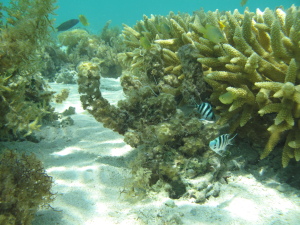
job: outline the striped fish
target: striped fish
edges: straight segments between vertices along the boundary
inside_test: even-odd
[[[212,108],[211,104],[207,103],[208,102],[204,102],[198,105],[196,103],[196,106],[197,112],[201,114],[201,120],[205,120],[214,121],[215,119],[215,115]]]
[[[216,153],[221,156],[223,156],[223,154],[222,152],[226,151],[227,144],[228,145],[230,145],[232,140],[234,139],[237,134],[232,137],[233,138],[229,138],[230,134],[224,134],[220,136],[211,141],[210,141],[209,145],[210,149]]]

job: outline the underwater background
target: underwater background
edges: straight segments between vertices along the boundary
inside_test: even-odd
[[[258,225],[299,225],[300,217],[300,15],[299,0],[256,1],[252,0],[220,1],[183,0],[171,1],[139,1],[9,0],[0,3],[0,224],[49,225],[147,224],[151,225],[174,224],[217,225],[229,224]]]
[[[102,1],[96,0],[59,0],[57,3],[59,7],[56,11],[57,15],[57,25],[71,18],[76,18],[80,14],[84,14],[88,19],[90,23],[90,27],[91,31],[100,32],[102,28],[108,20],[112,20],[112,25],[121,25],[124,23],[130,26],[134,25],[139,20],[141,20],[144,14],[148,16],[152,14],[157,15],[167,15],[172,10],[175,14],[179,11],[183,13],[186,12],[192,14],[192,12],[198,10],[202,7],[206,11],[210,10],[215,11],[216,9],[223,10],[233,10],[237,8],[241,11],[245,10],[245,6],[249,7],[251,11],[255,10],[257,8],[261,8],[262,10],[267,7],[273,9],[278,6],[281,5],[287,8],[298,1],[296,0],[265,0],[263,1],[249,0],[244,7],[240,7],[240,0],[231,0],[227,1],[221,0],[212,0],[208,1],[202,0],[153,0],[149,1],[133,0],[129,0],[125,1],[119,0]]]
[[[73,18],[77,18],[79,14],[85,15],[89,21],[90,25],[89,30],[98,34],[108,20],[112,21],[111,26],[119,25],[122,28],[122,23],[132,26],[139,20],[141,20],[144,14],[149,17],[151,14],[156,15],[168,15],[170,11],[192,14],[192,12],[202,8],[206,11],[210,10],[214,11],[217,9],[227,11],[237,9],[242,13],[246,7],[249,7],[250,11],[255,11],[256,7],[262,10],[269,6],[270,10],[280,6],[287,8],[294,4],[299,4],[299,0],[266,0],[260,1],[254,0],[250,0],[242,7],[240,4],[241,0],[212,0],[208,1],[202,0],[153,0],[149,1],[133,0],[121,1],[123,0],[111,0],[107,1],[91,0],[58,0],[57,4],[59,8],[55,11],[56,24],[57,26],[65,21]],[[3,3],[8,3],[8,0],[4,0]],[[77,27],[83,27],[80,23]]]

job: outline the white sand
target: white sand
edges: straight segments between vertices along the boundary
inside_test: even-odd
[[[23,152],[34,152],[43,162],[48,174],[53,177],[54,183],[53,188],[56,198],[50,205],[56,210],[48,209],[40,210],[33,223],[35,225],[75,225],[124,224],[128,225],[141,224],[187,224],[254,225],[300,225],[300,206],[299,193],[285,185],[276,184],[276,189],[270,188],[255,180],[254,176],[238,171],[229,180],[228,185],[222,185],[220,196],[216,198],[211,197],[205,204],[200,205],[184,200],[178,200],[172,201],[162,195],[154,195],[137,203],[126,202],[120,193],[126,180],[130,179],[130,172],[126,167],[126,163],[130,158],[129,152],[134,150],[123,142],[123,137],[104,127],[81,108],[76,85],[70,85],[52,84],[53,89],[57,91],[63,88],[69,88],[72,94],[64,104],[55,106],[59,113],[70,106],[76,107],[76,114],[71,116],[76,124],[64,128],[44,127],[36,135],[43,138],[39,143],[25,142],[10,142],[0,143],[0,147],[5,147]],[[123,97],[118,81],[113,79],[102,79],[104,96],[114,103]]]

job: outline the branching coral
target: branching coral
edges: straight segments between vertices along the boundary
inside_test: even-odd
[[[124,42],[130,51],[118,54],[124,70],[120,81],[127,99],[118,102],[118,107],[112,106],[101,95],[99,88],[99,75],[94,74],[94,65],[85,71],[79,69],[79,91],[83,94],[81,99],[85,107],[105,126],[124,134],[126,142],[139,150],[138,158],[132,163],[133,175],[140,176],[139,167],[146,168],[149,185],[137,185],[142,189],[163,182],[168,183],[170,196],[179,198],[186,190],[196,188],[186,182],[189,178],[209,173],[209,167],[213,170],[210,181],[217,178],[221,167],[220,162],[215,158],[207,157],[212,153],[207,150],[208,142],[217,135],[219,127],[215,124],[204,124],[192,113],[184,113],[190,104],[200,99],[205,100],[209,99],[220,116],[218,124],[229,124],[230,132],[238,132],[242,136],[266,145],[265,151],[261,153],[262,158],[266,157],[278,142],[287,135],[282,159],[283,167],[287,166],[289,158],[299,159],[299,113],[299,30],[299,9],[293,6],[285,12],[279,8],[274,12],[268,9],[254,13],[247,11],[242,15],[238,11],[221,13],[219,11],[211,12],[198,11],[193,15],[171,13],[167,16],[146,16],[133,27],[125,25],[123,30]],[[277,113],[273,124],[272,116],[268,113]],[[146,180],[134,178],[136,183]],[[267,145],[264,138],[269,138]],[[153,172],[149,178],[149,171]],[[175,186],[182,187],[177,190]]]
[[[282,163],[283,167],[287,166],[290,158],[295,158],[298,162],[299,146],[291,144],[300,142],[300,138],[297,134],[300,130],[299,123],[299,93],[300,88],[299,71],[300,55],[299,36],[295,35],[300,32],[299,26],[300,12],[298,8],[293,6],[285,12],[279,8],[274,12],[267,8],[264,12],[259,11],[252,13],[246,11],[244,15],[240,14],[236,11],[231,15],[228,11],[224,17],[226,26],[225,32],[228,42],[222,45],[223,51],[212,59],[207,55],[197,60],[212,69],[206,77],[206,81],[213,87],[214,91],[211,97],[211,101],[216,105],[221,112],[221,118],[219,122],[223,124],[228,122],[232,124],[232,130],[238,129],[244,132],[251,129],[252,123],[258,123],[262,119],[257,117],[262,115],[269,127],[270,137],[260,158],[265,158],[274,148],[279,141],[283,139],[286,130],[287,132],[286,142],[283,151]],[[275,113],[277,114],[273,125],[269,116],[263,116],[270,113]],[[215,63],[221,68],[215,68]]]
[[[219,11],[211,12],[198,11],[192,16],[184,14],[175,15],[171,12],[168,17],[157,16],[145,17],[132,28],[124,25],[125,43],[134,51],[120,54],[120,58],[125,65],[129,65],[133,74],[141,73],[150,67],[146,56],[155,49],[160,49],[158,53],[162,53],[162,71],[160,77],[154,77],[151,72],[147,74],[148,78],[155,80],[160,90],[165,91],[162,87],[169,85],[173,88],[181,91],[171,93],[182,97],[187,102],[184,93],[187,88],[184,82],[188,80],[180,55],[181,49],[188,45],[194,52],[183,52],[192,58],[196,58],[202,65],[205,71],[205,80],[213,89],[209,99],[215,105],[220,117],[218,124],[230,124],[230,132],[238,131],[242,137],[246,137],[253,141],[263,144],[265,138],[268,138],[268,133],[263,131],[269,126],[269,140],[264,150],[261,154],[261,158],[265,157],[271,152],[278,142],[286,137],[286,142],[283,152],[282,165],[286,167],[290,158],[295,158],[298,162],[299,145],[294,143],[300,143],[299,134],[299,96],[300,30],[300,13],[297,7],[293,6],[285,11],[279,8],[274,11],[267,8],[263,13],[258,9],[255,13],[247,11],[242,15],[238,11],[221,13]],[[198,83],[196,86],[188,85],[191,89],[196,90],[200,87],[203,92],[205,86]],[[177,78],[177,82],[167,83],[167,77]],[[272,117],[268,113],[278,113],[272,126]],[[145,45],[141,38],[147,38],[149,43]],[[197,92],[192,95],[198,97]],[[214,39],[213,35],[219,37]]]

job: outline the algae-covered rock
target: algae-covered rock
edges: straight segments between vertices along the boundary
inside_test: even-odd
[[[118,107],[113,106],[101,96],[99,69],[90,62],[84,62],[78,66],[78,81],[82,104],[98,121],[102,122],[104,126],[112,129],[124,135],[125,142],[138,149],[137,157],[131,162],[132,174],[134,178],[133,182],[129,184],[127,192],[128,196],[143,196],[149,192],[155,185],[165,183],[170,185],[167,191],[172,198],[180,198],[186,191],[186,184],[184,181],[187,177],[191,177],[191,170],[196,171],[194,175],[201,175],[208,171],[211,165],[205,158],[204,154],[208,149],[208,145],[210,140],[216,137],[218,130],[218,126],[213,124],[207,126],[197,118],[197,114],[185,114],[178,106],[178,102],[175,96],[169,93],[164,93],[158,88],[153,90],[151,86],[143,86],[139,80],[127,73],[121,79],[127,98],[118,102]],[[196,159],[191,163],[189,159],[192,157]]]

